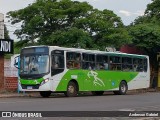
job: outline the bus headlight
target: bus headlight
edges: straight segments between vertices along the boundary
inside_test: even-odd
[[[49,78],[48,78],[44,80],[43,80],[40,85],[42,85],[48,82],[49,80]]]

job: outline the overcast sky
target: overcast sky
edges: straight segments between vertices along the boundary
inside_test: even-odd
[[[98,8],[100,10],[106,9],[111,10],[113,10],[115,14],[117,14],[122,20],[125,25],[129,25],[130,23],[134,21],[134,19],[143,14],[147,6],[147,4],[151,3],[151,0],[77,0],[80,1],[86,1],[90,4],[95,8]],[[25,7],[34,2],[36,0],[0,0],[0,13],[3,13],[5,16],[7,12],[17,10]],[[5,21],[5,25],[6,23],[8,30],[11,32],[9,32],[11,39],[15,39],[17,38],[13,35],[13,31],[19,26],[11,26],[8,22],[6,18]]]

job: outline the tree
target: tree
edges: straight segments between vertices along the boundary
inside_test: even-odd
[[[69,0],[62,0],[58,2],[55,0],[36,0],[36,2],[23,9],[16,11],[12,11],[8,13],[9,17],[10,17],[12,22],[10,23],[14,24],[22,22],[22,28],[15,31],[15,34],[21,39],[30,39],[32,42],[33,43],[35,39],[42,41],[53,33],[58,30],[64,30],[70,28],[75,20],[76,19],[80,16],[81,16],[92,8],[93,7],[87,4],[89,3],[84,2],[82,3],[74,1],[75,2],[73,2]]]
[[[115,14],[111,11],[106,9],[102,11],[96,10],[98,9],[94,9],[86,16],[88,17],[78,19],[76,22],[75,26],[79,28],[83,29],[88,32],[92,39],[95,44],[95,46],[98,45],[98,49],[105,50],[103,49],[107,46],[113,46],[117,48],[124,44],[132,42],[120,18]]]
[[[144,15],[137,18],[129,27],[129,32],[132,37],[133,44],[140,48],[144,50],[145,50],[146,54],[149,55],[151,63],[151,64],[156,71],[157,67],[157,64],[155,64],[157,61],[157,52],[159,52],[160,50],[160,24],[159,26],[160,22],[160,1],[158,0],[152,0],[153,2],[147,5],[147,7]]]
[[[138,47],[145,50],[148,55],[153,55],[153,53],[157,52],[158,48],[159,50],[160,44],[160,35],[159,30],[160,32],[160,27],[154,24],[149,23],[147,24],[140,24],[130,27],[130,31],[129,31],[131,36],[132,36],[133,43]]]
[[[67,30],[61,30],[57,31],[50,35],[50,36],[47,40],[47,42],[46,40],[47,44],[53,44],[58,46],[62,45],[66,47],[70,47],[85,48],[93,48],[93,43],[88,33],[83,31],[84,30],[76,28],[72,27],[74,28],[70,28],[66,31]]]
[[[22,23],[22,28],[15,31],[15,33],[20,39],[25,40],[30,40],[31,43],[35,43],[35,40],[37,40],[38,44],[55,45],[63,46],[72,47],[77,44],[84,48],[92,48],[103,49],[107,46],[114,45],[112,46],[118,47],[126,43],[130,42],[129,36],[127,31],[126,31],[120,18],[110,10],[105,10],[101,11],[94,8],[86,2],[82,2],[67,0],[36,0],[34,3],[25,8],[16,11],[12,11],[7,14],[10,19],[12,24]]]
[[[147,9],[145,11],[145,15],[147,15],[151,20],[152,18],[152,22],[155,21],[153,22],[158,22],[159,24],[160,16],[160,0],[152,0],[152,3],[147,5]]]
[[[147,5],[147,9],[145,11],[145,15],[141,16],[136,19],[135,20],[129,27],[129,32],[133,39],[132,40],[135,45],[143,49],[150,55],[157,54],[157,50],[159,50],[160,46],[160,35],[159,31],[160,31],[159,19],[160,13],[159,14],[160,8],[160,1],[158,0],[152,0],[153,2]]]

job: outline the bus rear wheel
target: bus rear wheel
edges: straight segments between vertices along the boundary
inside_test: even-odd
[[[71,97],[76,97],[78,93],[78,86],[74,83],[76,82],[71,82],[73,81],[69,82],[68,87],[67,85],[67,90],[64,94],[66,95],[64,96]]]
[[[119,95],[125,95],[127,93],[128,87],[127,83],[125,81],[121,81],[120,85],[119,86],[119,91],[114,91],[113,90],[114,94]]]
[[[97,96],[103,95],[104,91],[92,91],[93,96],[94,95],[99,95]]]
[[[40,95],[45,98],[49,97],[51,95],[51,91],[40,91]]]

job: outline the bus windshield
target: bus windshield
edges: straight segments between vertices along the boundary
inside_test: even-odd
[[[20,74],[44,74],[49,72],[49,57],[48,55],[44,55],[40,54],[40,55],[35,54],[37,55],[31,54],[33,55],[25,55],[21,56],[20,72]]]

